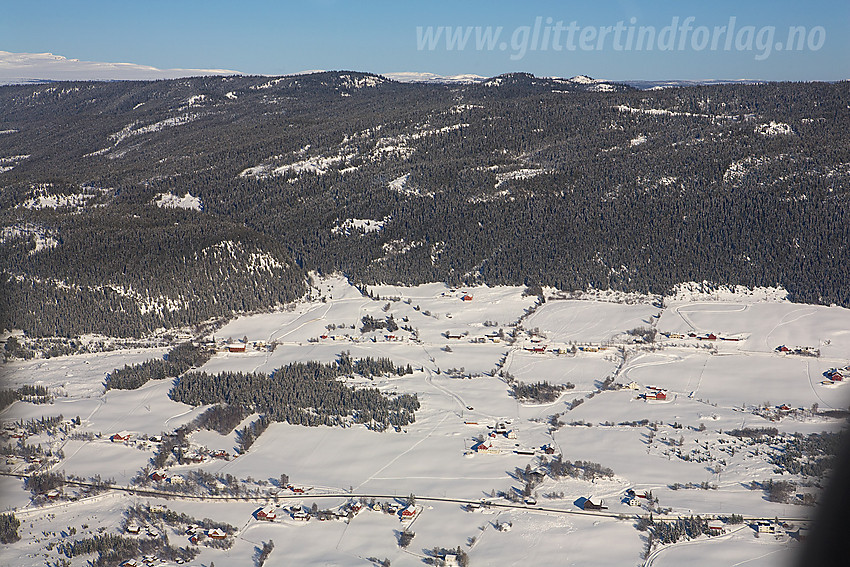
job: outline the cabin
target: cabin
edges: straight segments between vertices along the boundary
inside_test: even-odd
[[[131,523],[127,525],[126,529],[127,533],[132,534],[136,534],[140,533],[140,528],[137,524],[133,523]]]
[[[468,302],[473,300],[473,296],[468,294],[466,294],[461,297],[461,301]]]
[[[843,374],[837,371],[832,373],[829,377],[832,381],[841,382],[839,381],[844,381],[844,377],[845,378]]]
[[[598,499],[592,496],[585,500],[583,505],[583,509],[587,511],[592,510],[602,510],[607,509],[607,506],[604,506],[604,503],[602,499]]]
[[[46,497],[49,499],[54,499],[58,498],[61,494],[61,492],[57,489],[53,489],[46,493]]]
[[[498,454],[500,453],[499,449],[494,448],[489,442],[483,442],[479,443],[473,447],[473,450],[478,453],[485,454]]]
[[[207,536],[213,539],[224,539],[228,536],[224,531],[219,528],[214,528],[207,531]]]
[[[458,560],[457,555],[453,554],[446,554],[443,559],[443,565],[446,567],[458,567],[459,563]]]
[[[168,474],[163,471],[158,470],[154,471],[150,474],[150,479],[156,482],[158,482],[166,479]]]
[[[534,353],[543,353],[547,350],[545,345],[543,346],[534,346],[529,348],[529,347],[525,348],[526,351]]]
[[[463,338],[463,334],[456,332],[446,332],[446,335],[445,335],[447,339],[461,339]]]
[[[246,352],[246,345],[244,344],[240,344],[236,343],[238,344],[228,344],[227,347],[228,352],[235,353],[242,353]]]
[[[113,442],[125,442],[130,440],[131,436],[131,434],[127,433],[116,433],[111,436],[110,439]]]
[[[787,346],[783,345],[779,345],[781,346],[776,347],[775,351],[785,353],[790,352],[790,350]]]
[[[306,512],[302,510],[303,511],[297,511],[292,514],[292,518],[297,521],[309,521],[310,517],[310,515]]]
[[[710,535],[720,535],[724,533],[725,529],[725,525],[722,520],[715,519],[708,522],[708,530]]]
[[[272,521],[276,519],[276,512],[273,506],[267,506],[256,512],[256,519],[263,520]]]

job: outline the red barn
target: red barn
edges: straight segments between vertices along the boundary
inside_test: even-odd
[[[417,508],[413,505],[409,505],[401,511],[401,517],[404,518],[412,518],[417,512]]]

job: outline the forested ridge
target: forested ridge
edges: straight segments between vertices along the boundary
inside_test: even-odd
[[[714,85],[642,91],[615,84],[603,93],[592,84],[514,74],[472,85],[402,84],[364,73],[328,72],[290,77],[210,77],[150,82],[62,83],[0,87],[0,287],[1,327],[26,329],[30,334],[70,336],[90,332],[129,336],[283,304],[304,294],[306,271],[344,272],[356,283],[484,282],[492,284],[547,284],[565,289],[604,288],[662,293],[683,280],[750,286],[783,285],[795,301],[850,305],[850,288],[847,284],[850,168],[850,92],[847,83],[783,83]],[[158,207],[162,193],[182,199],[188,192],[201,210]],[[380,223],[368,231],[361,221]]]

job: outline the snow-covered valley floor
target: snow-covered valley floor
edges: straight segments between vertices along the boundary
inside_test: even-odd
[[[220,348],[201,369],[211,374],[225,371],[266,372],[296,361],[333,361],[345,350],[354,358],[383,357],[414,369],[413,374],[344,378],[347,384],[373,387],[387,394],[417,394],[421,406],[413,423],[397,430],[373,431],[362,425],[306,427],[273,422],[244,455],[170,466],[163,472],[177,483],[197,471],[238,479],[249,499],[162,497],[155,482],[150,493],[123,491],[155,455],[161,435],[190,422],[207,408],[174,402],[167,396],[175,380],[151,381],[136,390],[104,390],[105,375],[114,369],[161,357],[166,349],[141,349],[13,362],[4,365],[6,386],[43,385],[54,395],[50,405],[18,401],[1,412],[7,445],[41,445],[57,456],[42,469],[88,479],[98,476],[115,486],[93,497],[68,483],[56,498],[34,500],[20,476],[40,466],[21,458],[7,457],[0,477],[1,507],[20,519],[20,541],[0,546],[0,565],[87,565],[97,555],[64,556],[59,544],[106,533],[145,538],[125,533],[129,508],[146,505],[234,526],[227,550],[201,543],[190,565],[255,566],[264,542],[275,542],[265,565],[379,565],[387,558],[393,566],[426,564],[436,547],[463,550],[472,565],[725,565],[770,566],[790,563],[798,546],[798,531],[814,508],[802,504],[802,494],[815,491],[816,478],[780,471],[772,460],[794,435],[838,431],[843,421],[827,411],[848,409],[850,390],[824,373],[850,364],[850,309],[790,303],[771,291],[704,294],[683,287],[674,297],[656,298],[598,292],[571,299],[555,299],[556,290],[545,290],[543,303],[516,287],[374,286],[368,298],[337,276],[316,281],[311,297],[278,312],[240,316],[214,333],[219,345],[245,341],[245,353]],[[723,535],[680,540],[645,553],[648,532],[637,530],[637,519],[651,512],[658,518],[744,516],[744,523],[725,523]],[[614,472],[591,479],[548,474],[547,464],[558,454],[565,460],[596,463]],[[291,513],[292,505],[337,510],[357,500],[367,505],[343,519],[298,521]],[[191,432],[192,448],[236,454],[237,433]],[[542,383],[567,386],[551,401],[517,400],[511,393],[512,383]],[[62,414],[66,427],[18,436],[24,422]],[[752,482],[794,481],[796,491],[777,503]],[[417,499],[414,519],[369,508],[370,500],[402,507],[411,494]],[[151,527],[175,546],[191,545],[185,530],[166,524]],[[521,471],[539,471],[528,502],[503,498],[524,488]],[[366,315],[381,321],[391,316],[400,329],[360,332]],[[776,428],[760,442],[728,432],[750,428]],[[757,533],[759,518],[780,518],[775,534]],[[277,514],[273,521],[258,520],[255,513],[267,503]],[[580,508],[585,500],[602,501],[606,509],[591,514]],[[776,351],[781,346],[819,351],[818,357]],[[406,525],[416,535],[406,549],[397,544]],[[303,494],[279,486],[281,473]],[[494,503],[467,511],[466,501]],[[109,440],[116,433],[128,435],[126,441]],[[633,506],[627,502],[630,489],[637,497]],[[654,332],[654,342],[637,338]]]

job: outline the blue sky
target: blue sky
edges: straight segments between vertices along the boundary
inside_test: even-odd
[[[850,78],[850,3],[845,0],[805,2],[801,0],[709,1],[541,1],[505,2],[471,0],[416,2],[365,0],[309,0],[298,2],[243,0],[238,2],[169,0],[68,2],[61,0],[0,1],[0,50],[15,52],[48,52],[82,60],[137,63],[162,68],[223,68],[258,74],[283,74],[315,69],[342,69],[378,72],[416,71],[443,74],[473,73],[488,76],[518,70],[546,76],[572,76],[580,73],[607,79],[705,79],[834,80]],[[453,40],[469,36],[465,45],[446,43],[447,28]],[[787,49],[789,28],[793,29],[794,49]],[[488,47],[484,34],[500,34]],[[733,34],[728,33],[731,17],[734,24]]]

